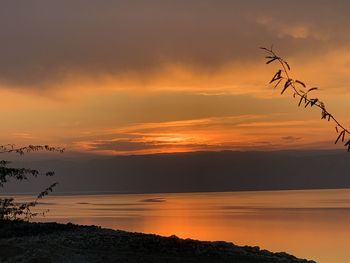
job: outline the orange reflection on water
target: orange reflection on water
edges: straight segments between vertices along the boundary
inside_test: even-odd
[[[350,248],[349,238],[350,234],[350,190],[315,190],[313,191],[281,191],[259,192],[203,193],[128,195],[88,195],[54,196],[49,197],[42,206],[43,209],[50,208],[51,210],[47,217],[38,220],[47,221],[72,222],[80,224],[92,224],[110,228],[149,233],[154,233],[167,236],[175,234],[180,237],[207,240],[221,240],[230,241],[239,245],[256,245],[272,251],[285,251],[299,257],[312,259],[318,262],[347,263],[350,259],[348,252]]]

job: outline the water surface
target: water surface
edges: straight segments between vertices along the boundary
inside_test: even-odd
[[[175,234],[180,237],[207,240],[220,240],[231,241],[236,244],[257,246],[273,251],[284,251],[303,258],[313,259],[322,263],[350,263],[350,190],[341,190],[270,191],[256,192],[195,193],[142,194],[74,195],[51,196],[44,199],[40,209],[50,209],[45,218],[38,218],[43,221],[73,222],[78,224],[99,225],[110,228],[149,233],[155,233],[167,236]]]

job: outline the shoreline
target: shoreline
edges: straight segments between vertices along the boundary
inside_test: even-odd
[[[125,192],[103,191],[99,191],[83,192],[85,191],[79,192],[80,191],[74,192],[55,192],[50,193],[50,196],[57,197],[64,196],[87,196],[110,195],[152,195],[175,194],[203,194],[210,193],[208,194],[225,193],[259,193],[274,192],[272,193],[279,192],[289,192],[312,191],[333,191],[331,190],[338,191],[345,191],[350,190],[350,187],[342,187],[338,188],[296,188],[274,189],[247,190],[234,190],[212,191],[200,191],[168,192]],[[0,194],[0,197],[15,196],[35,196],[39,193],[36,192],[20,193],[4,193]]]
[[[32,223],[20,221],[0,221],[0,261],[9,263],[16,262],[87,262],[127,262],[131,263],[142,262],[158,263],[163,262],[189,262],[218,263],[224,262],[247,263],[278,263],[315,263],[315,261],[297,258],[284,252],[275,253],[255,247],[245,246],[238,246],[228,242],[220,241],[202,241],[190,239],[182,239],[175,236],[166,237],[150,234],[137,233],[108,229],[95,226],[88,226],[71,224],[47,223]]]

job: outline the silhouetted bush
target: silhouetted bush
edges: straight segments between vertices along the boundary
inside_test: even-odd
[[[50,193],[57,184],[57,181],[48,187],[37,195],[34,201],[28,202],[18,202],[12,197],[0,197],[0,220],[28,220],[40,214],[31,210],[37,205],[39,200]],[[31,177],[36,177],[40,175],[48,176],[52,177],[55,173],[51,171],[44,173],[40,173],[38,170],[26,168],[20,168],[10,167],[11,162],[0,160],[0,188],[5,186],[3,185],[9,181],[9,180],[14,179],[20,181],[27,180]],[[30,145],[26,147],[17,148],[13,145],[2,145],[0,148],[0,153],[16,153],[20,155],[31,152],[38,151],[54,151],[63,152],[64,149],[47,146],[35,145]],[[40,213],[41,214],[45,213],[45,211]]]

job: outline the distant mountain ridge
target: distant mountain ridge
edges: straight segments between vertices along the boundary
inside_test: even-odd
[[[52,178],[38,178],[19,184],[10,184],[3,191],[8,192],[36,192],[47,186],[47,182],[59,181],[59,186],[55,191],[60,192],[113,192],[134,193],[179,192],[230,191],[255,190],[312,189],[333,188],[350,188],[350,154],[346,152],[334,151],[290,151],[252,152],[223,151],[221,152],[198,152],[165,154],[118,156],[69,155],[69,157],[63,155],[50,159],[41,158],[23,159],[19,158],[14,164],[18,166],[23,165],[33,168],[37,168],[45,170],[54,170],[57,174]]]

